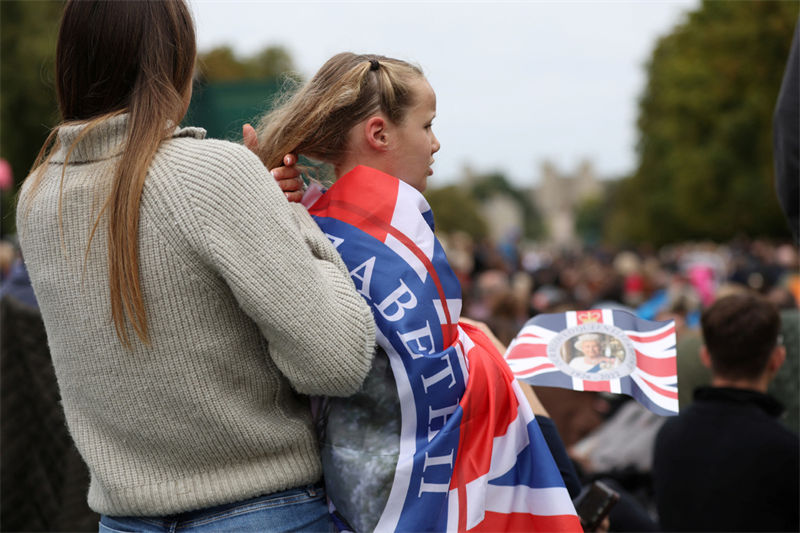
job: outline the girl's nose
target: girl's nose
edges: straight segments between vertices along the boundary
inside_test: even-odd
[[[440,144],[437,137],[434,134],[433,138],[432,147],[432,151],[431,153],[433,154],[439,151],[440,147]]]

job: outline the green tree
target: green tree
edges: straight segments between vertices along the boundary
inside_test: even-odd
[[[201,78],[207,82],[220,82],[259,79],[263,79],[291,75],[296,76],[294,63],[289,52],[283,46],[270,46],[251,56],[239,58],[230,46],[219,46],[209,51],[200,53],[198,57],[198,61]]]
[[[479,212],[479,204],[472,195],[461,186],[452,185],[436,189],[429,189],[424,195],[432,208],[437,232],[450,233],[457,231],[465,232],[477,240],[487,236],[487,224]]]
[[[632,176],[619,185],[611,202],[614,211],[608,221],[607,236],[616,241],[664,243],[691,238],[728,239],[736,235],[788,237],[788,230],[776,200],[773,182],[771,134],[772,115],[800,6],[796,1],[730,2],[706,1],[681,24],[658,42],[647,67],[648,83],[640,102],[639,117],[638,167]]]
[[[540,214],[528,194],[512,185],[502,173],[495,172],[478,176],[472,186],[472,196],[479,202],[496,194],[506,195],[516,201],[523,213],[524,226],[522,230],[525,237],[531,239],[536,239],[542,236],[544,232],[544,226]]]
[[[576,231],[583,243],[591,245],[596,244],[601,240],[605,223],[606,210],[607,206],[604,196],[592,196],[584,200],[577,206],[575,222]]]
[[[200,76],[204,81],[211,82],[240,80],[247,77],[247,69],[244,63],[236,57],[231,47],[227,46],[220,46],[209,51],[198,54],[198,68]]]
[[[55,98],[54,72],[55,42],[63,1],[51,1],[1,0],[0,5],[0,156],[8,161],[13,171],[15,184],[14,190],[3,193],[0,217],[0,234],[5,235],[15,233],[14,206],[17,189],[26,176],[51,128],[57,124],[58,116]]]
[[[289,52],[283,46],[271,46],[264,49],[255,55],[245,60],[252,77],[259,78],[264,78],[280,76],[297,72],[293,60]]]

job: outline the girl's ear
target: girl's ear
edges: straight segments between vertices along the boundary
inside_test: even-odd
[[[368,145],[372,148],[381,151],[387,150],[389,146],[388,123],[383,117],[377,115],[367,119],[364,129]]]

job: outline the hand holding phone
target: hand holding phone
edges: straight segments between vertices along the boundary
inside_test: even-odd
[[[602,522],[608,515],[612,507],[616,504],[620,497],[618,493],[600,481],[596,481],[584,488],[575,500],[575,507],[583,528],[585,532],[595,532]]]

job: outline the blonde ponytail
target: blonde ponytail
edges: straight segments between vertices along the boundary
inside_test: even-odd
[[[281,105],[262,118],[257,129],[260,142],[258,150],[259,156],[268,168],[280,167],[283,156],[288,153],[303,155],[323,162],[335,164],[341,157],[346,147],[347,135],[351,128],[372,114],[382,111],[392,122],[400,123],[412,101],[411,81],[422,76],[422,69],[403,61],[376,55],[358,55],[351,53],[340,53],[328,60],[312,79]]]

